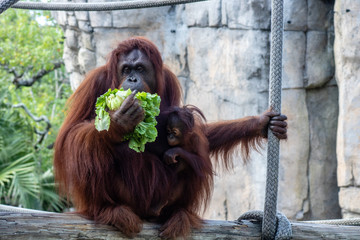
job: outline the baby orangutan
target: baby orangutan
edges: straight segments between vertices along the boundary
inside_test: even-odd
[[[183,107],[172,107],[168,112],[167,123],[166,128],[168,145],[172,147],[164,153],[163,159],[164,163],[170,167],[176,176],[176,180],[173,184],[171,192],[168,199],[164,202],[159,203],[151,208],[155,213],[160,214],[162,207],[174,204],[179,205],[179,199],[182,199],[183,208],[195,204],[192,202],[200,199],[196,194],[206,195],[204,203],[206,205],[212,188],[213,174],[212,164],[209,155],[209,144],[204,129],[205,118],[203,114],[197,107],[188,105]],[[188,194],[194,184],[204,186],[204,191],[201,193],[197,193],[190,196],[186,202],[181,197],[182,194]]]
[[[208,142],[205,137],[203,125],[205,118],[202,112],[195,106],[188,105],[181,108],[177,107],[172,108],[169,112],[166,129],[167,131],[167,138],[168,144],[172,147],[164,153],[164,162],[169,165],[176,164],[176,172],[179,172],[185,169],[188,165],[193,168],[194,164],[195,154],[197,158],[209,158]],[[198,144],[201,144],[201,151],[198,151]]]

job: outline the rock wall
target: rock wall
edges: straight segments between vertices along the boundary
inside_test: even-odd
[[[64,59],[73,89],[77,87],[88,71],[105,63],[108,54],[118,42],[134,35],[145,36],[154,42],[162,53],[164,61],[180,79],[184,93],[184,103],[196,105],[203,110],[208,120],[233,119],[262,113],[268,106],[269,45],[270,27],[270,0],[213,0],[205,2],[158,8],[104,12],[55,12],[54,16],[65,31],[65,40]],[[284,20],[285,24],[284,43],[283,105],[281,110],[288,116],[289,130],[289,139],[281,143],[279,202],[279,210],[292,219],[324,219],[340,217],[337,182],[336,135],[338,108],[338,87],[334,79],[333,32],[332,6],[319,0],[285,0]],[[235,219],[241,214],[249,210],[263,209],[265,190],[266,150],[252,152],[252,161],[245,166],[239,156],[234,156],[235,168],[229,172],[218,171],[212,202],[204,217],[215,219]],[[355,185],[354,177],[345,182],[345,176],[343,186]],[[339,199],[346,194],[341,190]],[[343,131],[340,124],[339,132]]]
[[[360,1],[342,0],[344,1],[336,1],[334,9],[336,38],[335,39],[336,78],[339,88],[339,115],[337,145],[338,169],[337,173],[340,190],[339,195],[340,204],[342,211],[344,217],[360,217],[360,206],[359,202],[360,196],[360,104],[360,26],[360,15],[358,14],[360,9]]]

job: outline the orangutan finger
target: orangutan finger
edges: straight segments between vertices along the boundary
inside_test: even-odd
[[[278,133],[283,134],[287,132],[287,129],[285,128],[283,128],[275,126],[270,126],[270,129],[274,132]]]
[[[272,119],[270,122],[270,126],[276,126],[286,128],[287,126],[287,122],[283,121],[279,121],[275,120]]]
[[[263,114],[271,118],[276,117],[274,116],[278,116],[281,114],[271,111],[267,111],[269,112],[265,112],[265,114]]]
[[[278,120],[283,121],[287,120],[287,116],[285,115],[277,115],[273,117],[272,116],[272,120]]]
[[[133,91],[124,101],[121,105],[119,111],[123,114],[125,114],[130,108],[134,103],[136,99],[134,97],[136,93],[136,91]]]
[[[287,134],[282,134],[275,132],[272,133],[279,139],[287,139]]]

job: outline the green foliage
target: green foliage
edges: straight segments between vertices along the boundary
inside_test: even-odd
[[[64,206],[63,200],[60,199],[55,192],[55,185],[51,168],[44,172],[42,171],[35,151],[33,147],[33,128],[28,119],[24,117],[15,109],[8,109],[2,104],[0,107],[0,113],[2,117],[0,120],[0,203],[12,205],[20,205],[27,208],[34,208],[52,211],[60,211]]]
[[[118,109],[126,98],[128,96],[131,94],[131,90],[129,88],[126,92],[122,87],[120,90],[116,89],[112,90],[110,89],[105,93],[99,97],[98,97],[95,105],[96,109],[96,111],[95,126],[98,131],[106,130],[107,131],[109,129],[110,125],[110,116],[108,112],[106,110],[108,109],[112,111]]]
[[[53,68],[55,62],[62,60],[63,48],[63,35],[62,31],[51,18],[49,12],[39,12],[9,9],[0,16],[0,112],[1,116],[0,147],[0,202],[15,205],[21,205],[25,207],[54,211],[61,211],[64,205],[56,193],[52,168],[53,149],[51,147],[55,140],[58,131],[64,118],[64,105],[71,92],[64,68],[57,69],[44,76],[30,87],[17,87],[12,83],[16,76],[26,79],[31,77],[40,70],[48,70]],[[37,144],[38,136],[33,129],[44,131],[46,124],[42,122],[37,123],[27,115],[23,109],[12,109],[11,106],[19,103],[24,103],[33,115],[37,117],[44,115],[50,120],[52,127],[46,134],[41,144]]]
[[[35,157],[32,145],[32,129],[30,124],[16,112],[6,110],[5,112],[3,107],[0,111],[2,117],[0,120],[0,190],[1,202],[12,204],[21,204],[27,207],[31,206],[30,198],[37,195],[39,191],[39,186],[35,174]]]
[[[54,22],[50,19],[49,12],[34,12],[9,9],[0,16],[0,25],[2,26],[0,29],[0,64],[6,65],[10,68],[14,68],[20,74],[32,74],[42,69],[50,70],[53,66],[53,62],[58,59],[61,59],[63,46],[62,45],[62,32],[60,28],[55,26]],[[50,20],[40,24],[38,21],[45,18]]]
[[[148,142],[154,142],[156,139],[158,133],[156,127],[157,123],[156,118],[160,112],[160,104],[161,98],[156,94],[152,94],[145,92],[138,92],[135,96],[139,101],[141,106],[144,110],[145,116],[144,120],[137,125],[132,133],[127,134],[124,138],[125,140],[129,140],[129,147],[137,152],[143,152],[145,149],[145,144]]]

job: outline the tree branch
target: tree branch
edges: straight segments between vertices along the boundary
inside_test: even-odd
[[[0,62],[0,66],[9,73],[14,75],[14,78],[20,78],[22,77],[24,73],[20,74],[17,72],[15,67],[10,68],[8,65],[4,64],[1,64]]]
[[[42,69],[40,70],[31,77],[27,78],[24,79],[23,77],[24,73],[20,74],[17,72],[16,71],[15,67],[11,68],[8,65],[2,64],[1,65],[5,71],[6,70],[9,74],[10,73],[14,75],[14,78],[12,82],[17,87],[21,87],[23,86],[28,87],[32,86],[35,82],[40,80],[41,78],[49,73],[50,73],[56,69],[60,68],[64,63],[61,59],[60,61],[53,63],[54,65],[54,67],[49,70]],[[33,67],[29,67],[26,71],[27,71]]]
[[[49,120],[46,116],[43,115],[39,117],[34,116],[26,106],[22,103],[11,106],[14,108],[23,108],[29,117],[30,116],[35,122],[39,122],[43,121],[46,123],[46,127],[44,131],[39,131],[35,126],[34,129],[35,133],[38,135],[38,139],[35,145],[35,147],[40,144],[41,144],[51,127],[51,124]]]
[[[112,226],[99,224],[72,213],[68,213],[64,214],[33,211],[26,213],[27,209],[23,212],[16,210],[0,211],[0,239],[13,239],[11,240],[36,239],[38,240],[47,239],[116,239],[123,240],[128,239]],[[202,229],[193,229],[189,238],[195,240],[230,239],[244,240],[255,239],[261,239],[261,222],[243,220],[238,222],[234,221],[221,221],[207,220]],[[292,222],[293,240],[299,240],[326,239],[330,240],[345,239],[360,239],[360,228],[356,226],[326,225],[301,222]],[[152,239],[160,239],[159,235],[159,224],[145,222],[142,231],[133,239],[137,240]]]

